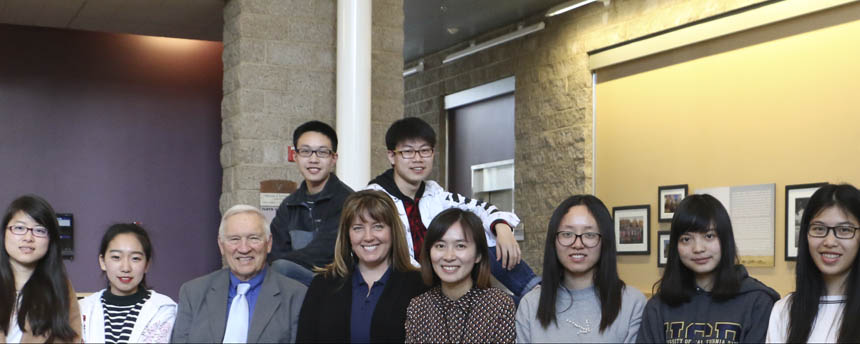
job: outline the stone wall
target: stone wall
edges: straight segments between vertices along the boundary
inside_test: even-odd
[[[300,182],[302,178],[294,164],[287,161],[288,146],[292,146],[292,133],[296,126],[308,120],[320,120],[335,126],[336,108],[336,42],[337,0],[228,0],[224,10],[223,60],[224,70],[222,112],[222,138],[221,163],[224,170],[220,207],[222,212],[231,206],[239,203],[259,205],[259,182],[270,179],[287,179]],[[403,21],[402,0],[378,0],[373,2],[372,55],[372,139],[374,144],[372,172],[381,172],[387,165],[384,149],[380,150],[378,140],[392,120],[402,117]]]
[[[588,64],[588,51],[618,43],[760,2],[763,0],[728,0],[718,1],[696,0],[614,0],[607,6],[597,3],[551,18],[536,17],[524,20],[527,25],[542,20],[547,24],[545,30],[444,65],[440,64],[444,56],[469,46],[466,42],[437,53],[424,57],[425,71],[405,78],[405,115],[420,117],[435,126],[440,133],[444,133],[444,96],[513,75],[516,79],[515,108],[516,209],[525,226],[525,240],[521,245],[525,258],[539,274],[541,269],[547,222],[554,208],[566,197],[579,193],[592,193],[592,124],[592,79]],[[479,42],[516,30],[515,24],[475,38]],[[445,158],[439,155],[435,177],[442,181],[441,163]]]

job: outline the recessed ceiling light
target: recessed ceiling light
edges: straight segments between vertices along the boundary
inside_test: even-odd
[[[448,27],[447,30],[448,33],[452,35],[455,34],[459,32],[459,28],[455,27]]]

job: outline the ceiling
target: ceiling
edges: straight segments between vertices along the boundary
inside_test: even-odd
[[[182,38],[216,41],[220,41],[222,36],[224,0],[0,0],[0,23],[96,31]]]
[[[0,0],[0,23],[108,32],[220,41],[222,36],[224,0]],[[565,0],[404,0],[405,23],[404,61],[409,61],[471,39],[478,35],[529,17]]]
[[[405,14],[404,29],[405,36],[404,49],[404,60],[409,61],[444,49],[461,42],[470,40],[477,35],[514,23],[538,13],[545,12],[548,8],[568,0],[404,0],[404,10]],[[455,33],[449,33],[449,28],[454,28]]]

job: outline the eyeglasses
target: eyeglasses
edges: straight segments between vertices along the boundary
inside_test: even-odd
[[[28,227],[21,225],[12,225],[7,227],[7,229],[16,235],[25,235],[27,231],[31,231],[35,237],[40,237],[42,238],[47,237],[49,232],[47,228],[43,227]]]
[[[576,234],[570,231],[562,231],[556,233],[557,242],[563,246],[573,246],[577,239],[581,239],[582,244],[587,248],[592,248],[596,246],[600,243],[601,238],[601,234],[594,232],[588,232],[581,234]]]
[[[831,230],[833,231],[835,237],[839,239],[854,239],[855,233],[860,227],[856,227],[848,225],[828,226],[823,225],[819,224],[814,224],[809,227],[808,234],[809,237],[822,238],[826,237]]]
[[[400,154],[403,159],[411,159],[415,157],[416,152],[423,158],[428,158],[433,156],[434,150],[433,148],[422,148],[418,150],[410,150],[412,149],[404,150],[394,150],[393,152]]]
[[[317,157],[322,159],[330,157],[333,153],[332,149],[324,148],[319,148],[315,150],[308,148],[298,148],[297,151],[298,155],[306,158],[311,157],[311,155],[315,153]]]

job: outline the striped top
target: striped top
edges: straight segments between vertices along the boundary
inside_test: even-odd
[[[150,291],[143,288],[139,288],[138,292],[134,294],[126,296],[117,296],[112,294],[109,289],[104,292],[101,298],[104,315],[104,337],[106,343],[128,343],[131,334],[140,311],[145,303],[150,297]]]

